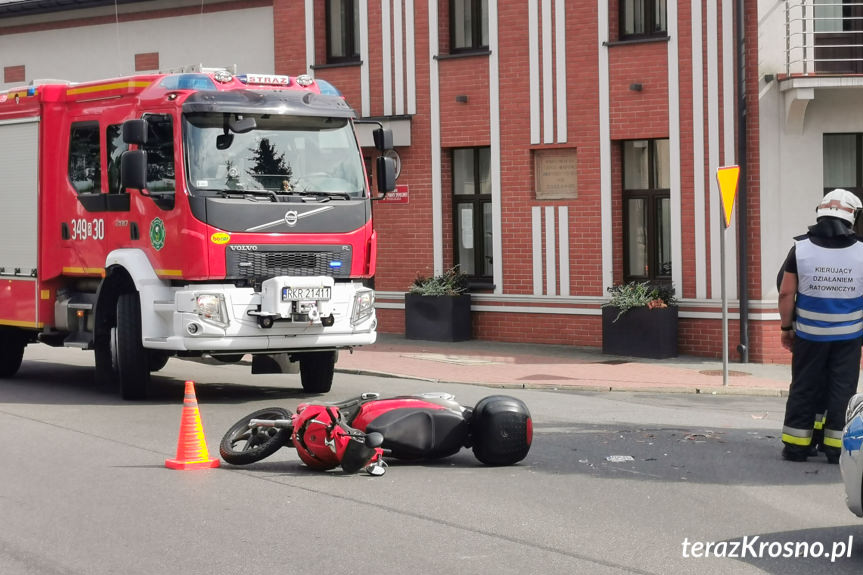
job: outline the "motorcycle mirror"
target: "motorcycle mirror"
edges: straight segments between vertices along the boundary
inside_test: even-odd
[[[372,448],[376,448],[382,445],[384,438],[382,434],[378,432],[374,432],[366,434],[364,442],[366,446]]]

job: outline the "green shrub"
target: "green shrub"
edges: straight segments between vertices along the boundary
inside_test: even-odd
[[[647,307],[651,309],[677,305],[674,287],[669,284],[655,284],[648,281],[636,282],[635,281],[610,287],[607,290],[611,296],[610,300],[601,307],[617,307],[619,314],[614,318],[615,323],[621,316],[632,308]]]
[[[459,295],[467,292],[469,287],[467,277],[459,271],[458,266],[455,266],[438,275],[429,277],[418,276],[414,281],[410,287],[409,292],[413,294],[426,295],[432,296],[439,295]]]

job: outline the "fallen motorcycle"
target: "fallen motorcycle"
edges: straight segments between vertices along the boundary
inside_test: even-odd
[[[517,398],[501,395],[486,396],[472,408],[459,405],[451,394],[433,393],[382,398],[376,393],[365,393],[358,397],[335,403],[301,403],[294,414],[278,406],[254,411],[230,427],[220,442],[220,456],[232,465],[245,465],[262,460],[285,446],[293,447],[302,461],[312,469],[327,470],[341,466],[344,472],[353,473],[363,470],[372,475],[383,475],[387,468],[382,456],[405,460],[436,459],[452,456],[463,448],[471,448],[476,458],[484,464],[495,466],[511,465],[525,458],[532,443],[532,421],[527,406]]]

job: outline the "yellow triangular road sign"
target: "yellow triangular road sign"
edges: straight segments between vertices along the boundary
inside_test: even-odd
[[[725,228],[729,227],[731,222],[731,217],[735,200],[740,169],[738,165],[722,167],[717,169],[717,178],[721,195],[725,220]]]

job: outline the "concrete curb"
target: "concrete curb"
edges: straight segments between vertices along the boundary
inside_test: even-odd
[[[529,383],[477,382],[456,381],[365,369],[350,368],[342,369],[336,367],[335,372],[355,375],[407,379],[432,383],[454,383],[504,389],[538,389],[552,391],[595,392],[622,392],[713,395],[778,397],[788,397],[788,389],[725,387],[686,387],[670,385],[644,386],[630,386],[570,383],[564,386],[557,383]]]

